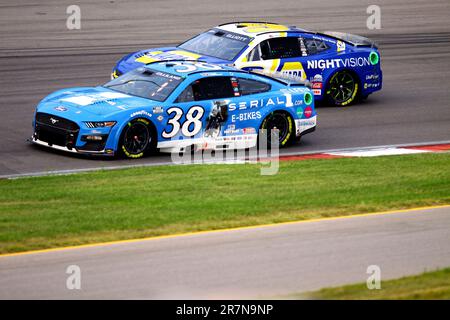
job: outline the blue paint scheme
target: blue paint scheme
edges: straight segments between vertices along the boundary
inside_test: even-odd
[[[307,132],[302,125],[309,126],[308,133],[315,128],[316,115],[313,101],[308,104],[304,100],[305,94],[312,94],[310,89],[292,81],[285,81],[228,67],[195,62],[179,61],[181,62],[156,62],[142,67],[154,72],[159,71],[182,78],[181,82],[163,102],[157,101],[135,96],[122,94],[117,91],[100,86],[96,87],[78,87],[56,91],[45,98],[39,103],[36,109],[35,118],[37,112],[46,114],[62,120],[67,119],[79,125],[79,132],[73,145],[61,147],[66,151],[112,155],[117,153],[122,132],[126,125],[136,119],[145,119],[153,125],[157,133],[158,148],[164,148],[164,142],[180,142],[204,137],[207,120],[216,100],[227,100],[228,110],[228,117],[221,127],[219,137],[237,135],[244,136],[249,132],[257,133],[265,117],[273,111],[280,110],[289,113],[294,121],[298,120],[295,127],[297,137]],[[270,85],[270,91],[261,93],[210,100],[177,103],[176,100],[187,86],[200,78],[226,76],[239,79],[252,79]],[[184,136],[181,129],[174,137],[169,139],[163,137],[162,133],[172,129],[172,125],[167,122],[174,117],[167,109],[176,107],[182,110],[182,116],[179,120],[180,125],[184,123],[188,112],[194,106],[200,106],[205,110],[201,118],[201,130],[193,136],[189,137]],[[100,151],[84,150],[86,143],[81,137],[90,135],[107,135],[106,143]],[[113,127],[93,128],[89,127],[85,122],[105,122],[113,120],[117,123]],[[35,143],[38,139],[35,132],[32,139]],[[32,124],[36,132],[36,119]],[[308,113],[304,112],[308,107]]]
[[[261,31],[250,34],[252,40],[233,60],[224,60],[201,54],[197,59],[209,63],[225,65],[234,65],[245,70],[264,69],[256,64],[252,67],[250,62],[246,61],[244,65],[240,62],[244,56],[248,54],[250,49],[256,46],[261,41],[267,38],[268,33],[273,37],[296,37],[303,40],[314,39],[325,42],[329,49],[318,53],[292,58],[280,59],[276,71],[282,72],[286,62],[301,62],[308,81],[318,80],[321,76],[321,81],[316,81],[313,85],[314,96],[316,100],[322,100],[326,94],[328,82],[335,73],[344,70],[349,70],[357,76],[361,96],[365,97],[382,89],[382,81],[381,58],[376,64],[372,64],[369,59],[370,53],[376,53],[380,58],[380,54],[376,45],[368,39],[361,37],[343,33],[319,33],[307,31],[296,27],[288,27],[280,25],[267,23],[249,23],[253,25],[260,25]],[[182,58],[178,56],[171,56],[170,52],[183,50],[178,47],[165,47],[148,49],[129,54],[117,62],[112,71],[122,74],[144,64],[136,60],[150,52],[159,51],[164,52],[154,57],[159,59]],[[243,22],[222,25],[205,32],[205,34],[214,30],[230,31],[230,27],[240,29],[239,24],[247,24]],[[286,31],[277,30],[278,27],[285,27]],[[327,66],[326,62],[336,60],[334,64],[329,62]],[[319,61],[318,65],[313,65],[314,61]],[[183,58],[190,59],[188,56]],[[325,65],[321,61],[325,61]]]

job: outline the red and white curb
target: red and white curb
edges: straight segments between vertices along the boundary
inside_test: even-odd
[[[286,161],[293,160],[325,159],[343,158],[352,157],[375,157],[379,156],[402,155],[424,153],[439,152],[450,151],[450,143],[445,143],[443,144],[419,145],[414,146],[414,145],[378,147],[355,149],[338,150],[325,152],[296,155],[280,155],[280,160]]]
[[[341,149],[294,153],[283,152],[279,156],[279,161],[291,161],[317,159],[329,159],[353,157],[369,157],[413,154],[420,153],[443,152],[450,151],[450,141],[440,141],[438,142],[428,142],[412,144],[381,146]],[[160,166],[167,165],[177,165],[171,162],[165,161],[163,162],[144,163],[133,165],[124,165],[97,167],[74,169],[24,173],[20,173],[8,175],[0,175],[0,179],[15,179],[25,177],[31,177],[53,175],[63,175],[102,170],[113,170],[131,168]],[[224,160],[218,161],[206,161],[201,164],[236,164],[247,163],[253,159],[241,158],[228,161]],[[267,158],[259,158],[259,161],[270,161],[270,156]],[[257,163],[258,158],[252,160]],[[196,164],[195,162],[190,164]]]

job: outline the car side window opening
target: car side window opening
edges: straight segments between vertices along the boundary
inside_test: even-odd
[[[303,40],[306,47],[308,55],[312,55],[323,52],[324,51],[329,49],[329,46],[323,41],[316,39],[311,38],[307,38]]]
[[[176,101],[177,103],[185,102],[227,98],[234,97],[234,93],[230,78],[230,77],[220,77],[211,77],[199,79],[195,81],[186,88],[179,96]]]
[[[178,97],[176,101],[178,103],[194,101],[194,95],[192,87],[192,85],[188,85]]]
[[[247,59],[247,61],[251,62],[254,61],[260,61],[261,59],[261,49],[259,44],[248,54]]]
[[[301,53],[299,38],[295,37],[282,37],[280,38],[274,38],[268,39],[263,41],[251,51],[248,57],[249,62],[250,61],[281,59],[287,58],[302,57],[302,51]]]
[[[250,79],[242,78],[238,78],[239,86],[241,95],[247,95],[261,93],[269,91],[271,89],[271,85],[260,81]]]

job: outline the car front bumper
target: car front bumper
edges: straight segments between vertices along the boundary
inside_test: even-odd
[[[74,147],[65,146],[61,146],[56,144],[54,144],[41,140],[34,134],[33,135],[29,140],[29,142],[30,142],[37,145],[49,148],[60,151],[89,155],[114,156],[115,154],[114,150],[105,148],[101,150],[91,150]]]

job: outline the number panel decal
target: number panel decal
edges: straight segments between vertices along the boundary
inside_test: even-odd
[[[162,133],[162,137],[168,139],[172,138],[178,134],[181,128],[181,134],[186,137],[190,137],[194,136],[200,132],[202,128],[202,118],[205,112],[202,106],[192,106],[187,112],[183,123],[180,121],[184,113],[182,109],[178,107],[172,107],[167,110],[167,112],[170,118],[167,123],[168,128],[165,129]],[[171,129],[168,132],[167,129]]]

